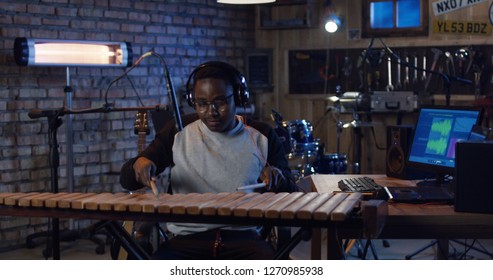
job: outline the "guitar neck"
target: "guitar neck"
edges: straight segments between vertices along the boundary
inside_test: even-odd
[[[137,144],[138,150],[139,153],[143,151],[146,147],[146,137],[147,135],[145,131],[143,132],[139,132],[138,135],[138,140]]]

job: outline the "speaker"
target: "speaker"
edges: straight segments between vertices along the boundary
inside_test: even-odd
[[[407,125],[400,125],[396,126],[387,126],[387,143],[386,166],[386,176],[408,180],[417,179],[423,179],[431,175],[407,166],[407,157],[409,156],[410,148],[412,143],[413,131],[414,130],[413,126]]]
[[[211,62],[206,62],[198,66],[193,70],[188,79],[186,85],[186,97],[188,104],[192,107],[194,107],[194,100],[193,85],[196,73],[201,70],[208,67],[221,69],[225,71],[230,75],[229,79],[233,85],[233,91],[235,103],[238,106],[245,107],[249,100],[250,93],[244,75],[233,66],[227,63],[219,61],[209,61]]]
[[[456,147],[455,193],[455,201],[454,206],[456,211],[463,212],[493,213],[493,190],[492,186],[493,178],[493,174],[490,167],[493,166],[493,141],[470,141],[465,141],[457,142]]]

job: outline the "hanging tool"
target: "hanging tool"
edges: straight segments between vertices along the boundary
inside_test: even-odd
[[[401,82],[401,61],[400,56],[397,60],[397,81],[395,86],[395,90],[396,88],[397,90],[401,88],[402,87]]]
[[[405,76],[404,81],[405,89],[408,89],[410,81],[409,74],[409,67],[410,63],[409,65],[410,58],[408,54],[405,59],[406,64],[405,71]]]
[[[467,76],[470,72],[472,66],[476,59],[477,53],[472,47],[468,47],[469,53],[470,55],[468,64],[465,71],[465,75]]]
[[[393,91],[394,87],[392,84],[392,70],[391,63],[391,59],[390,55],[387,59],[387,67],[388,79],[388,83],[386,87],[386,91],[388,92]]]
[[[457,58],[459,67],[460,75],[460,77],[464,77],[464,72],[465,74],[464,67],[464,62],[465,62],[469,59],[470,53],[469,55],[469,50],[466,48],[459,48],[455,53],[455,57]]]
[[[447,73],[448,75],[452,75],[453,77],[457,76],[455,74],[455,67],[454,60],[452,54],[448,51],[446,51],[445,54],[447,60],[446,61],[446,67]]]
[[[418,63],[418,57],[416,53],[414,56],[414,71],[413,84],[416,84],[418,81],[418,69],[417,71]]]
[[[431,50],[434,55],[433,56],[433,61],[431,66],[430,71],[434,72],[438,62],[438,61],[443,53],[442,51],[436,48],[432,48]],[[429,75],[427,78],[424,88],[424,91],[427,91],[429,84],[431,80],[432,75]]]
[[[376,90],[379,90],[380,88],[380,81],[381,77],[380,73],[381,74],[379,70],[376,70],[375,73],[375,84]]]
[[[426,54],[427,53],[423,54],[423,63],[422,67],[423,69],[422,73],[421,80],[424,81],[427,79],[427,74],[425,70],[426,70],[427,65],[426,61],[427,59]]]

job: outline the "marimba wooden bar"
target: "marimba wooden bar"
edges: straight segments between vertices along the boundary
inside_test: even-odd
[[[114,221],[137,220],[160,222],[188,222],[257,225],[277,225],[301,227],[313,227],[328,228],[335,225],[361,229],[368,238],[375,238],[381,229],[381,204],[364,204],[361,193],[318,193],[314,192],[304,193],[300,192],[290,193],[244,193],[240,192],[226,193],[218,193],[160,194],[156,196],[149,193],[142,194],[114,193],[31,193],[0,193],[0,215],[5,216],[43,217],[81,219],[94,219]],[[368,206],[372,209],[365,211]],[[362,215],[362,211],[367,214]]]

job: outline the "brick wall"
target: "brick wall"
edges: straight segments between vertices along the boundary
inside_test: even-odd
[[[243,69],[243,57],[245,49],[254,48],[254,8],[250,6],[221,5],[212,0],[205,1],[199,0],[154,0],[140,1],[122,0],[90,1],[70,0],[24,0],[14,1],[0,0],[0,108],[0,192],[18,191],[23,192],[49,190],[51,185],[49,160],[48,118],[30,119],[28,113],[30,109],[56,110],[66,106],[67,94],[65,90],[67,69],[63,67],[21,67],[16,65],[13,56],[13,42],[16,37],[82,40],[123,41],[131,43],[135,60],[142,54],[152,49],[166,61],[176,94],[185,111],[189,110],[182,96],[184,85],[193,67],[207,60],[220,60],[227,61]],[[136,154],[137,138],[133,131],[135,111],[114,111],[109,113],[72,114],[74,191],[88,192],[111,191],[121,191],[118,181],[119,170],[123,162]],[[125,78],[118,81],[109,89],[107,99],[116,108],[152,106],[169,102],[161,61],[155,56],[149,56]],[[73,110],[101,107],[105,102],[106,91],[110,82],[123,73],[124,69],[109,68],[69,67]],[[0,250],[23,245],[25,235],[45,229],[46,219],[36,219],[0,217]],[[67,155],[66,130],[68,119],[65,115],[57,137],[60,146],[59,189],[63,192],[67,187]],[[152,132],[147,138],[148,142],[153,138]]]

